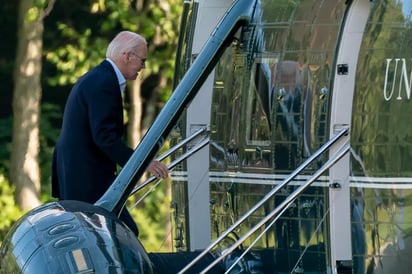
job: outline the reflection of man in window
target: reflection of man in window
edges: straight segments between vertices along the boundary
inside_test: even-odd
[[[277,172],[282,171],[288,173],[296,168],[299,163],[300,158],[298,154],[298,136],[300,135],[301,103],[303,81],[301,76],[303,73],[299,67],[297,62],[291,61],[284,61],[274,66],[272,70],[271,85],[272,109],[273,125],[272,129],[274,136],[274,152],[275,168]],[[297,219],[301,207],[301,201],[297,199],[276,223],[276,240],[278,252],[277,259],[282,261],[287,265],[294,264],[287,255],[291,250],[296,251],[300,250],[301,244],[299,236],[302,228],[299,225],[300,220]],[[278,205],[291,193],[292,189],[284,189],[280,194],[275,196],[275,205]]]

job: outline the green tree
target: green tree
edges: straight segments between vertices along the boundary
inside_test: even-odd
[[[40,204],[40,170],[38,162],[39,148],[39,129],[40,113],[41,91],[41,84],[43,33],[44,28],[43,23],[44,17],[48,15],[52,8],[55,0],[43,1],[21,0],[19,3],[17,41],[17,50],[14,73],[13,116],[12,149],[10,167],[10,175],[11,183],[15,185],[15,199],[17,204],[24,210],[32,209]]]

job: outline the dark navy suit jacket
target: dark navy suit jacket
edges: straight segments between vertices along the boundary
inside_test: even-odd
[[[79,200],[91,203],[96,202],[108,188],[114,180],[116,175],[116,164],[123,166],[134,152],[122,140],[124,127],[123,122],[123,108],[120,88],[113,66],[106,60],[87,73],[74,85],[68,97],[65,107],[61,134],[55,148],[52,166],[52,195],[57,198],[67,200]]]

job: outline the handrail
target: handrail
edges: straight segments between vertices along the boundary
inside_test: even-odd
[[[241,237],[233,244],[228,248],[227,248],[223,254],[205,268],[201,273],[205,273],[222,260],[229,254],[234,250],[239,247],[242,243],[254,233],[271,219],[275,217],[280,211],[283,211],[289,207],[301,193],[302,193],[316,180],[327,170],[342,158],[350,149],[349,140],[339,148],[339,149],[324,165],[315,172],[313,176],[289,195],[287,196],[285,200],[267,215],[263,218],[254,226],[250,229]]]
[[[177,144],[168,150],[156,159],[159,161],[161,161],[168,157],[173,153],[187,144],[193,140],[197,137],[204,133],[208,133],[209,132],[208,127],[202,127],[197,130],[191,135]]]
[[[209,137],[206,137],[200,141],[195,145],[173,161],[168,165],[169,170],[171,170],[184,160],[188,158],[194,154],[196,152],[205,146],[209,143]],[[150,176],[146,181],[142,183],[135,187],[131,193],[131,195],[135,194],[137,192],[148,185],[149,184],[157,179],[155,176]],[[160,158],[161,157],[157,158],[160,159]]]
[[[202,127],[197,130],[191,135],[180,142],[169,149],[164,153],[155,160],[162,161],[168,157],[173,153],[198,137],[202,134],[207,133],[209,132],[208,127]],[[145,187],[156,179],[156,177],[154,176],[150,176],[146,181],[141,184],[140,184],[134,188],[129,196],[129,197],[133,195],[140,190]],[[191,156],[192,153],[184,158],[182,156],[187,154],[187,152],[181,156],[178,158],[168,166],[169,170],[173,169],[174,167],[182,161]],[[195,148],[197,152],[201,147],[197,149],[195,144]],[[177,159],[181,159],[178,162]],[[202,147],[206,145],[205,143]]]
[[[278,185],[274,188],[268,193],[257,203],[243,215],[214,241],[211,243],[200,253],[187,265],[178,273],[183,274],[202,258],[210,252],[217,244],[223,240],[236,228],[241,224],[252,214],[260,207],[266,203],[270,199],[282,188],[287,184],[302,171],[311,163],[318,157],[349,132],[349,127],[345,127],[336,134],[336,135],[323,145],[294,171]]]

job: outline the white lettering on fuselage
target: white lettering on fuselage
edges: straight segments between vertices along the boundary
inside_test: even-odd
[[[410,99],[412,72],[412,68],[408,76],[407,63],[405,58],[396,58],[394,59],[386,59],[386,72],[385,76],[384,89],[383,91],[385,100],[387,101],[391,100],[394,94],[395,90],[395,86],[399,85],[398,86],[398,92],[396,100],[401,100],[403,99],[402,95],[404,91],[408,100]],[[398,76],[398,69],[399,65],[401,71]],[[392,75],[389,75],[391,71]],[[392,87],[388,87],[389,84]],[[389,76],[391,78],[389,81]]]

